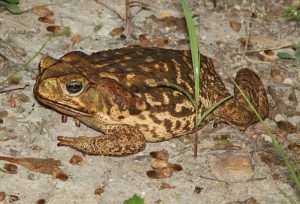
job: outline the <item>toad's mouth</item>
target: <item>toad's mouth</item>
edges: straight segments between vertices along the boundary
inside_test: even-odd
[[[38,101],[44,105],[49,107],[52,108],[60,113],[71,116],[75,117],[79,115],[81,116],[92,117],[92,114],[88,112],[88,110],[82,108],[79,110],[65,104],[60,103],[55,101],[52,101],[42,97],[40,94],[35,94],[35,96]]]

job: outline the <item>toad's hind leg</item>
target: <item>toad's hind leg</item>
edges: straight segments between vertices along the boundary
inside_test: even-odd
[[[266,92],[262,83],[260,79],[255,72],[249,69],[241,69],[237,74],[235,81],[250,101],[262,118],[264,118],[268,115],[268,111],[269,107]],[[244,129],[258,120],[255,114],[251,109],[251,108],[246,101],[236,86],[234,89],[234,95],[232,99],[228,101],[222,106],[217,110],[217,114],[221,119],[225,121],[239,126]]]
[[[75,149],[87,154],[96,155],[102,155],[119,156],[131,154],[136,153],[144,149],[145,145],[145,139],[142,133],[137,129],[131,126],[125,125],[112,125],[104,131],[105,135],[97,137],[87,137],[83,136],[77,137],[70,137],[58,136],[58,146],[68,146]]]

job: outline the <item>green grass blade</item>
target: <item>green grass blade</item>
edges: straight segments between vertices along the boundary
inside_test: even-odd
[[[22,71],[27,69],[29,64],[36,58],[47,45],[50,41],[52,38],[53,37],[48,37],[46,40],[39,49],[26,63],[22,65],[20,69],[15,72],[14,72],[7,77],[7,78],[2,81],[0,81],[0,86],[4,84],[5,83],[10,80],[10,78]]]
[[[162,81],[163,82],[149,82],[149,86],[152,87],[168,87],[176,90],[183,94],[187,97],[194,107],[194,108],[196,107],[196,103],[191,94],[187,91],[181,87],[174,83],[170,82],[166,82]]]
[[[202,114],[201,112],[197,117],[198,117],[196,126],[199,126],[204,119],[218,107],[226,101],[232,98],[234,96],[228,96],[224,98],[213,105],[207,110]]]
[[[195,91],[194,95],[197,106],[196,109],[197,109],[200,97],[199,98],[200,92],[200,59],[198,43],[197,36],[193,22],[192,16],[192,12],[186,0],[181,0],[180,2],[182,7],[186,22],[187,26],[188,33],[189,35],[190,45],[192,56],[192,60],[194,75]]]
[[[235,85],[238,89],[239,91],[242,95],[251,109],[255,114],[258,119],[262,124],[267,133],[269,134],[272,139],[272,144],[276,152],[281,156],[284,161],[284,162],[287,167],[293,181],[295,182],[298,192],[300,192],[300,178],[297,172],[297,170],[295,166],[290,160],[286,154],[281,144],[277,141],[275,137],[272,133],[270,129],[264,122],[262,118],[253,105],[243,91],[233,79],[234,86]]]

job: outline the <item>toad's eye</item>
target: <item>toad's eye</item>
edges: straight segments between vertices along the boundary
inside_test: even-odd
[[[67,82],[66,85],[66,90],[71,94],[75,94],[79,92],[83,89],[83,85],[81,81],[75,80],[71,80]]]

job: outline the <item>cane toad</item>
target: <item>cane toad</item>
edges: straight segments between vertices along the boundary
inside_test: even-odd
[[[157,142],[170,139],[184,134],[194,129],[195,111],[193,105],[184,94],[173,88],[165,86],[153,86],[153,84],[164,82],[170,82],[181,87],[193,95],[193,76],[191,56],[189,51],[154,48],[128,47],[125,48],[103,51],[88,55],[78,51],[71,52],[58,59],[50,57],[44,57],[40,63],[40,71],[34,89],[34,95],[39,102],[65,115],[71,116],[92,128],[101,131],[105,135],[97,137],[70,137],[58,136],[59,145],[63,145],[71,147],[88,154],[111,155],[123,155],[135,153],[143,149],[146,142]],[[202,109],[209,107],[230,94],[226,89],[220,77],[215,71],[212,59],[201,55],[201,87],[200,98]],[[214,111],[213,116],[226,122],[245,128],[257,121],[255,116],[237,89],[235,90],[233,98],[224,103]],[[249,98],[263,118],[268,114],[268,102],[264,87],[258,76],[252,71],[248,69],[242,69],[237,73],[236,81]]]

